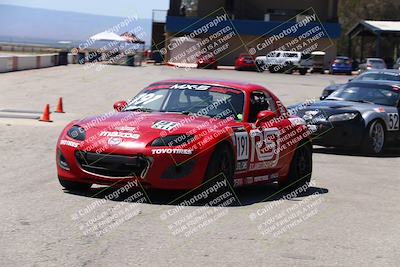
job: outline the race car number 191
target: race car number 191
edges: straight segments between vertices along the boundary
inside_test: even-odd
[[[246,132],[237,132],[239,133],[235,133],[236,143],[237,156],[237,160],[247,160],[249,155],[249,144],[248,133]]]

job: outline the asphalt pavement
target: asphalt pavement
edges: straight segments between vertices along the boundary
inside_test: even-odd
[[[52,123],[40,122],[33,119],[0,118],[0,266],[218,266],[397,266],[400,258],[400,205],[399,201],[400,181],[400,155],[389,153],[381,157],[366,157],[354,152],[316,147],[314,153],[313,184],[308,190],[293,198],[283,197],[275,185],[235,190],[226,198],[234,197],[234,203],[224,208],[208,208],[201,204],[181,209],[175,204],[181,200],[181,192],[169,192],[134,190],[113,197],[115,189],[96,187],[86,194],[64,191],[56,179],[55,148],[58,136],[65,125],[71,120],[110,111],[115,101],[131,98],[145,86],[157,80],[175,78],[205,78],[230,79],[260,84],[271,90],[287,105],[318,97],[324,87],[331,83],[347,82],[348,76],[311,74],[305,76],[221,70],[190,70],[148,65],[140,67],[108,66],[104,68],[74,65],[51,68],[0,74],[0,110],[42,111],[47,102],[54,109],[59,97],[63,97],[66,114],[51,113]]]

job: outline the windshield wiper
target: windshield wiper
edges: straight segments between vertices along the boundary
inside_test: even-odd
[[[168,111],[166,112],[180,113],[178,114],[189,115],[197,115],[197,112],[187,111],[189,110],[186,110],[182,111]],[[213,117],[211,115],[205,114],[202,114],[200,115],[197,116]]]
[[[153,112],[154,110],[149,108],[141,107],[135,107],[131,108],[126,108],[126,109],[122,111],[126,112],[124,111],[130,111],[135,112],[133,111],[146,112]]]

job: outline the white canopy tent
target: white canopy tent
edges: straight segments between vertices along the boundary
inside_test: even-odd
[[[91,47],[95,48],[100,46],[102,52],[95,51],[90,53],[94,54],[97,61],[99,53],[107,60],[114,62],[118,64],[125,61],[125,57],[133,62],[139,62],[140,66],[142,62],[142,56],[140,56],[140,53],[137,53],[137,48],[132,45],[139,43],[144,45],[144,41],[139,40],[138,38],[134,39],[131,35],[126,35],[129,33],[125,33],[121,36],[114,32],[104,31],[89,37],[89,39],[97,43],[92,43]],[[101,45],[97,42],[109,42],[105,45]],[[130,59],[128,58],[133,56],[137,58]],[[127,43],[124,45],[119,45],[122,43]],[[134,51],[132,55],[132,51]]]
[[[89,39],[99,41],[116,41],[125,42],[127,41],[126,38],[122,37],[115,33],[111,32],[103,31],[105,32],[101,32],[90,37]]]

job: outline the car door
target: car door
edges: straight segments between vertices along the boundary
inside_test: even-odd
[[[249,145],[250,150],[249,155],[249,170],[255,177],[265,175],[273,175],[278,173],[280,169],[284,166],[281,154],[287,152],[280,147],[281,142],[282,130],[291,123],[287,119],[270,121],[264,121],[260,123],[256,123],[257,119],[257,115],[260,111],[269,110],[278,115],[277,104],[271,96],[266,91],[258,90],[251,92],[250,97],[249,123],[250,127],[248,127]]]

